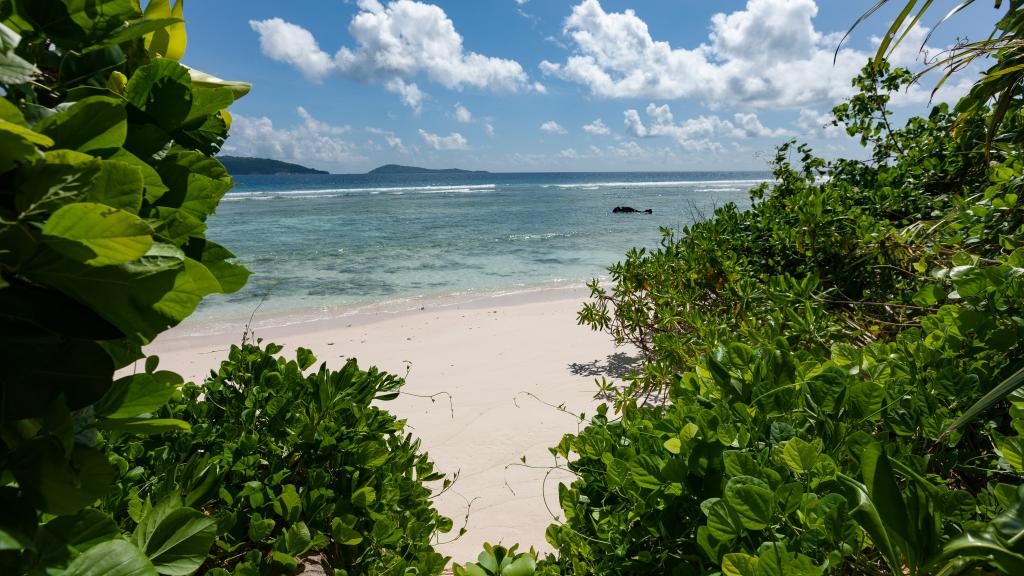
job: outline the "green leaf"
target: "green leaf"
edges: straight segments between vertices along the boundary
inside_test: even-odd
[[[310,549],[312,541],[309,529],[304,522],[297,522],[289,526],[283,533],[284,551],[293,556],[300,556]]]
[[[0,22],[0,84],[8,86],[27,83],[33,80],[40,73],[36,66],[17,55],[15,51],[21,40],[21,36]]]
[[[122,432],[141,435],[151,435],[172,432],[187,432],[191,431],[191,425],[183,420],[173,419],[147,418],[106,418],[97,421],[97,427],[104,430]]]
[[[536,560],[531,554],[522,554],[501,570],[500,576],[530,576],[534,574],[536,570]]]
[[[116,470],[109,464],[105,455],[101,452],[92,448],[75,444],[69,458],[60,443],[44,437],[23,444],[16,454],[12,470],[20,486],[41,510],[55,514],[73,514],[96,501],[107,491],[116,475]]]
[[[255,514],[251,520],[248,535],[250,540],[255,543],[259,543],[269,536],[273,531],[276,525],[275,520],[268,518],[265,519]]]
[[[374,488],[367,486],[365,486],[353,492],[351,499],[352,504],[359,508],[365,508],[376,501],[376,492]]]
[[[91,96],[76,103],[66,110],[45,118],[36,125],[35,129],[53,139],[57,147],[85,152],[91,152],[96,150],[121,147],[126,140],[128,127],[126,109],[123,101],[103,96]]]
[[[99,161],[100,170],[88,191],[88,198],[93,201],[129,212],[138,215],[142,202],[146,183],[144,177],[143,170],[137,166],[117,161]]]
[[[46,241],[63,255],[96,267],[121,264],[135,260],[146,254],[153,244],[153,230],[148,224],[137,216],[102,204],[87,202],[81,202],[66,205],[53,214],[43,227],[42,232]]]
[[[758,558],[744,553],[729,553],[724,556],[722,563],[722,572],[723,576],[758,576]]]
[[[363,541],[363,535],[353,528],[347,525],[338,518],[332,520],[331,530],[332,538],[337,542],[344,545],[356,545]]]
[[[719,540],[728,541],[735,539],[742,534],[742,521],[725,501],[720,499],[714,499],[706,508],[708,519],[707,526],[713,536]]]
[[[111,517],[96,509],[88,508],[70,516],[59,516],[40,527],[36,535],[35,547],[40,551],[39,564],[43,566],[65,566],[72,556],[76,556],[104,542],[121,538],[120,530]]]
[[[820,453],[820,449],[817,445],[809,443],[798,437],[795,437],[786,442],[782,455],[784,463],[794,472],[801,474],[806,474],[812,470],[817,460]]]
[[[866,486],[849,477],[839,473],[836,478],[845,491],[846,498],[851,507],[851,514],[868,534],[894,574],[901,572],[903,563],[897,549],[891,539],[886,525],[870,497]]]
[[[300,346],[297,348],[296,359],[300,370],[305,371],[315,363],[317,359],[311,350]]]
[[[766,482],[752,476],[737,476],[729,480],[725,487],[724,500],[736,513],[745,528],[752,530],[762,530],[770,524],[775,510],[774,494]]]
[[[142,518],[133,535],[134,542],[149,558],[157,571],[161,574],[174,576],[190,574],[199,568],[205,560],[216,536],[216,522],[194,509],[181,507],[176,496],[162,502],[151,510]]]
[[[301,498],[298,494],[294,485],[289,484],[284,486],[281,493],[275,502],[274,506],[275,512],[290,522],[294,522],[298,521],[302,513],[302,503]]]
[[[958,429],[978,416],[1019,388],[1024,384],[1024,368],[1021,368],[986,394],[969,408],[944,431],[941,437],[942,439],[954,431]]]
[[[48,147],[53,145],[53,141],[47,137],[8,121],[0,119],[0,173],[6,172],[18,165],[28,164],[41,156],[37,146]]]
[[[139,549],[128,541],[118,539],[106,542],[94,546],[78,557],[70,564],[63,576],[156,576],[157,572],[151,563]]]
[[[162,129],[168,132],[178,129],[187,117],[192,105],[191,81],[187,69],[170,59],[159,58],[136,70],[129,80],[126,91],[126,99],[138,109],[146,113],[153,122]]]
[[[182,377],[175,373],[167,371],[136,374],[124,377],[115,381],[110,389],[94,406],[95,414],[100,417],[113,418],[128,418],[150,413],[166,405],[183,381]]]
[[[175,18],[177,22],[168,26],[162,27],[146,36],[145,45],[152,59],[161,56],[175,61],[180,60],[186,50],[187,38],[185,23],[181,19],[182,14],[183,0],[176,0],[173,10],[169,5],[169,0],[151,0],[147,5],[145,12],[145,19],[160,19]]]
[[[861,457],[861,469],[868,495],[887,531],[900,537],[904,542],[913,543],[907,509],[896,482],[891,464],[881,444],[875,442],[865,447]]]

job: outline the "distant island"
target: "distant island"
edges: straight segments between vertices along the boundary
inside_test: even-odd
[[[231,175],[254,174],[269,175],[278,174],[328,174],[328,172],[314,169],[295,164],[265,158],[222,156],[217,157]]]
[[[410,174],[433,173],[489,173],[486,171],[473,171],[454,168],[442,169],[431,169],[419,167],[398,165],[394,164],[387,164],[371,170],[367,174],[377,175],[384,174]]]

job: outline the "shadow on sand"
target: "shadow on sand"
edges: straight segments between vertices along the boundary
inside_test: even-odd
[[[607,356],[603,363],[599,358],[587,363],[578,362],[570,363],[568,367],[571,373],[578,376],[597,377],[602,376],[615,379],[622,379],[641,367],[642,361],[640,355],[634,356],[621,352],[617,352]]]

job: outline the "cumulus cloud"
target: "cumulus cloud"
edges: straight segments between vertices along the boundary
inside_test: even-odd
[[[225,152],[247,156],[267,157],[280,160],[309,164],[337,166],[350,164],[366,159],[356,152],[356,147],[340,137],[351,129],[347,126],[336,126],[318,120],[300,106],[296,111],[302,123],[290,128],[275,127],[271,119],[264,117],[252,117],[240,114],[233,115],[233,123],[230,136],[224,148]]]
[[[552,120],[543,123],[540,127],[541,130],[547,133],[554,134],[567,134],[567,130],[558,123]]]
[[[574,53],[561,63],[543,61],[539,67],[546,74],[583,85],[595,96],[609,98],[696,99],[710,106],[742,104],[754,108],[797,108],[819,103],[834,103],[851,94],[850,80],[867,61],[868,52],[846,48],[834,53],[840,34],[820,32],[813,23],[819,9],[814,0],[748,0],[744,9],[727,14],[719,13],[712,17],[707,41],[693,48],[676,47],[652,37],[646,23],[632,10],[606,12],[598,0],[582,0],[565,21],[563,34],[573,42]],[[916,53],[915,37],[909,39],[896,56],[897,64],[912,62]]]
[[[371,127],[366,129],[367,132],[381,136],[385,141],[389,147],[403,154],[408,152],[401,139],[394,132]]]
[[[624,112],[624,125],[628,134],[638,138],[648,138],[665,136],[673,139],[686,150],[720,150],[721,146],[713,139],[724,138],[780,137],[789,134],[785,129],[772,129],[765,126],[754,113],[736,113],[732,121],[723,119],[715,115],[703,115],[676,123],[669,104],[658,106],[652,103],[647,106],[645,111],[649,120],[646,124],[636,109],[629,109]]]
[[[583,130],[589,134],[598,135],[606,135],[610,133],[610,129],[605,125],[602,119],[598,118],[592,122],[583,126]]]
[[[295,66],[308,78],[317,81],[334,72],[363,83],[379,84],[401,96],[405,103],[416,110],[425,96],[413,79],[420,75],[448,89],[461,90],[468,87],[495,90],[526,90],[531,88],[528,77],[519,63],[513,60],[487,56],[464,49],[463,39],[445,12],[438,6],[412,0],[394,0],[385,6],[377,0],[358,0],[359,11],[351,20],[347,30],[355,41],[355,47],[344,46],[332,57],[321,49],[313,35],[306,29],[278,18],[250,21],[250,27],[259,34],[261,50],[266,57]]]
[[[847,134],[842,126],[833,125],[834,117],[830,114],[820,114],[817,110],[809,109],[801,109],[795,124],[801,130],[802,134],[806,137],[828,138],[829,139],[842,137]]]
[[[484,126],[484,130],[487,135],[487,136],[492,137],[494,136],[495,132],[493,125],[489,123],[485,123]]]
[[[419,133],[428,146],[436,150],[465,150],[469,148],[467,139],[461,133],[453,132],[447,136],[443,136],[420,129]]]
[[[464,106],[460,104],[462,103],[457,103],[454,110],[455,119],[461,123],[468,123],[472,121],[472,113]]]
[[[331,57],[321,49],[312,34],[306,29],[278,18],[273,18],[262,21],[249,21],[251,28],[259,34],[261,52],[267,57],[296,67],[307,79],[318,82],[330,73],[334,67]]]

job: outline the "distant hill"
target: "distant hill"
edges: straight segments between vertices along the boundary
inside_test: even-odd
[[[306,167],[299,165],[271,159],[247,157],[220,156],[216,157],[225,167],[231,175],[252,174],[329,174],[327,172]]]
[[[409,174],[432,173],[488,173],[485,171],[473,171],[453,168],[445,169],[430,169],[419,167],[407,166],[392,164],[387,164],[374,169],[367,173],[376,175],[385,174]]]

